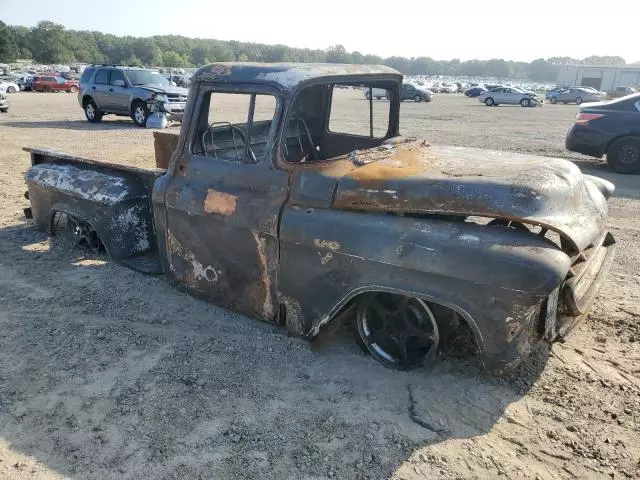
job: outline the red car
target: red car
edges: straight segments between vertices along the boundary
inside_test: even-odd
[[[46,92],[61,91],[76,93],[78,92],[78,81],[68,80],[61,77],[51,76],[39,76],[33,78],[31,86],[34,91]]]

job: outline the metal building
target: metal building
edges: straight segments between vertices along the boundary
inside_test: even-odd
[[[559,68],[557,86],[590,86],[596,89],[606,91],[612,90],[618,86],[636,87],[640,85],[640,66],[600,66],[578,65],[564,65]]]

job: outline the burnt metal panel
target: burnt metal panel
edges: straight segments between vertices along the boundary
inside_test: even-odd
[[[283,213],[281,228],[281,267],[279,283],[280,300],[287,308],[287,327],[295,333],[312,336],[336,314],[335,307],[356,293],[368,290],[379,290],[403,292],[454,308],[470,322],[491,362],[511,361],[505,350],[516,356],[523,354],[528,347],[530,324],[537,322],[541,304],[563,279],[569,269],[570,261],[566,254],[544,240],[525,233],[491,228],[468,223],[428,219],[415,219],[382,215],[291,207],[287,207]]]
[[[278,222],[281,208],[287,198],[288,174],[271,168],[269,161],[251,164],[206,157],[188,155],[180,160],[181,170],[172,179],[157,183],[159,199],[163,194],[166,211],[161,256],[170,279],[181,288],[215,303],[264,320],[273,321],[278,310],[276,298],[279,258]],[[159,204],[155,211],[159,213],[162,208]]]
[[[165,170],[161,169],[149,169],[117,164],[89,159],[51,150],[38,148],[25,147],[23,150],[31,154],[31,165],[37,165],[43,163],[53,163],[72,164],[80,166],[87,166],[89,170],[93,168],[105,173],[112,173],[119,175],[126,173],[135,178],[144,186],[148,193],[151,193],[155,179],[165,174]]]
[[[362,165],[340,178],[332,206],[344,209],[478,216],[509,219],[544,226],[566,237],[571,243],[576,254],[589,246],[604,229],[607,212],[606,200],[594,183],[585,180],[577,166],[565,160],[459,147],[434,147],[416,141],[390,147],[383,145],[377,149],[353,154],[351,160]]]
[[[301,84],[322,79],[328,82],[347,77],[374,77],[380,80],[391,79],[398,82],[402,82],[402,75],[398,71],[383,65],[364,65],[317,63],[281,63],[219,62],[203,66],[197,70],[192,78],[192,85],[202,82],[210,82],[236,84],[245,83],[260,83],[274,85],[283,90],[293,90]]]
[[[51,232],[53,217],[56,212],[62,212],[88,222],[98,234],[109,254],[116,260],[156,251],[156,243],[151,208],[150,197],[146,188],[139,178],[127,172],[116,173],[114,169],[103,171],[88,163],[56,163],[36,163],[25,174],[34,220],[41,229]]]

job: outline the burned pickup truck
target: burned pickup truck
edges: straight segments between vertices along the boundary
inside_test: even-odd
[[[180,135],[166,170],[148,170],[87,160],[45,150],[30,149],[32,164],[26,174],[31,213],[37,226],[54,234],[63,217],[81,242],[104,250],[116,262],[147,273],[164,273],[173,285],[216,304],[284,327],[292,333],[312,339],[335,319],[353,319],[360,344],[384,365],[405,369],[421,366],[439,350],[470,343],[486,367],[499,373],[514,368],[535,342],[561,339],[586,316],[612,262],[616,242],[606,228],[607,202],[615,187],[609,182],[582,174],[574,164],[564,160],[466,148],[431,146],[422,139],[401,137],[399,125],[401,74],[385,66],[242,64],[208,64],[194,75]],[[387,90],[389,102],[363,98],[362,88]]]

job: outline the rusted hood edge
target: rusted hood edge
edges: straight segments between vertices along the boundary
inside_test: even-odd
[[[384,158],[350,170],[339,178],[332,204],[332,208],[399,212],[475,216],[509,219],[543,226],[564,236],[580,251],[589,246],[604,228],[607,214],[607,204],[604,194],[615,189],[610,182],[593,180],[584,176],[576,165],[567,160],[460,147],[432,147],[416,143],[414,147],[399,150]]]

